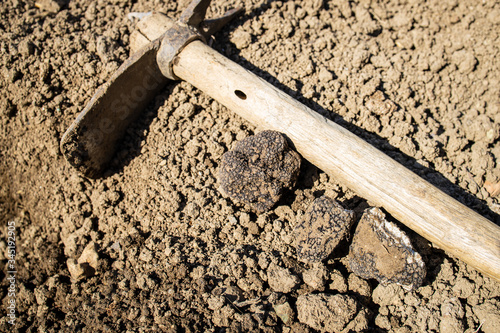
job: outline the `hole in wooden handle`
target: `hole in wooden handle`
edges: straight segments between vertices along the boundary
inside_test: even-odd
[[[247,96],[245,93],[240,90],[235,90],[234,92],[237,97],[243,100],[246,100]]]

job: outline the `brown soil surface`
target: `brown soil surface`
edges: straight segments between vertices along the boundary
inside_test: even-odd
[[[333,329],[402,332],[500,332],[500,285],[406,229],[415,248],[422,256],[428,270],[422,286],[411,292],[394,285],[383,287],[374,280],[363,280],[349,271],[346,258],[349,241],[344,241],[324,262],[312,266],[297,260],[293,229],[315,197],[328,195],[358,214],[370,204],[304,160],[295,189],[285,193],[275,207],[261,215],[222,196],[216,182],[221,156],[240,140],[256,132],[256,128],[185,82],[170,84],[144,112],[144,116],[129,129],[105,177],[94,180],[79,176],[60,153],[59,142],[64,132],[96,91],[129,55],[129,37],[135,26],[127,19],[127,13],[155,10],[177,17],[188,1],[71,0],[59,10],[52,1],[6,0],[0,4],[0,186],[1,331],[13,330],[6,315],[9,302],[7,272],[7,222],[16,221],[16,331],[69,332],[245,331],[302,332]],[[208,15],[219,15],[235,5],[244,4],[246,13],[217,34],[212,47],[317,111],[344,126],[469,207],[499,224],[500,204],[493,190],[500,179],[500,4],[494,0],[388,0],[384,1],[310,0],[305,1],[215,0]],[[95,275],[73,281],[66,260],[75,261],[92,241],[99,255]],[[315,314],[341,318],[314,318]]]

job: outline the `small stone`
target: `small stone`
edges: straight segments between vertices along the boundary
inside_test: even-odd
[[[71,276],[75,281],[84,277],[90,277],[94,275],[97,268],[98,260],[97,246],[94,242],[90,242],[85,248],[82,253],[78,260],[71,258],[67,260],[67,265]]]
[[[318,76],[320,82],[325,83],[327,83],[333,80],[334,76],[333,75],[330,71],[323,67],[321,68],[320,68]]]
[[[293,310],[288,302],[286,302],[278,305],[274,305],[273,307],[277,315],[283,322],[286,325],[293,322],[293,317],[294,319],[295,314]]]
[[[67,266],[72,279],[77,280],[81,278],[84,274],[85,272],[83,268],[78,262],[76,259],[72,258],[71,258],[67,260]]]
[[[82,253],[78,261],[79,264],[83,264],[87,263],[88,264],[95,269],[97,268],[98,260],[99,256],[97,252],[97,246],[94,242],[90,242],[85,248]]]
[[[382,91],[378,90],[372,94],[368,99],[365,104],[366,108],[371,112],[377,115],[381,115],[390,114],[396,111],[397,107],[395,103],[384,95]]]
[[[259,213],[267,211],[278,202],[285,188],[291,189],[295,184],[300,168],[300,156],[294,151],[289,148],[286,139],[281,133],[273,131],[263,131],[256,135],[248,137],[236,144],[234,149],[223,155],[218,175],[220,186],[220,190],[234,201],[247,204]]]
[[[60,11],[65,4],[65,1],[61,0],[39,0],[35,2],[35,7],[39,8],[42,10],[44,10],[52,13],[56,13]]]
[[[297,255],[300,260],[311,262],[319,262],[328,257],[337,246],[348,234],[354,220],[354,212],[345,209],[334,200],[326,196],[323,196],[314,200],[307,210],[301,222],[297,224],[294,231],[296,237]]]
[[[267,277],[269,285],[273,290],[277,292],[288,293],[292,291],[297,285],[300,281],[298,277],[294,275],[287,269],[279,266],[272,262],[267,269]]]
[[[387,285],[393,283],[400,285],[407,290],[412,290],[420,286],[426,274],[425,265],[420,255],[414,251],[409,239],[395,224],[386,220],[383,212],[377,207],[366,209],[356,229],[350,249],[348,259],[351,270],[357,275],[365,279],[376,278],[382,285]]]
[[[299,295],[296,304],[299,322],[306,324],[315,329],[324,332],[340,332],[353,320],[357,313],[358,305],[354,298],[350,296],[338,294],[334,295],[326,294]]]

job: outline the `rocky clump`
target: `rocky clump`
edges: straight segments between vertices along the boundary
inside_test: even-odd
[[[425,265],[420,255],[414,251],[408,237],[393,223],[386,220],[384,213],[378,208],[375,207],[366,209],[356,229],[350,249],[348,259],[351,270],[357,275],[365,279],[375,278],[383,285],[394,283],[399,284],[408,290],[412,290],[420,286],[426,274],[426,270]]]
[[[82,253],[78,260],[71,258],[67,260],[68,271],[69,271],[71,276],[74,280],[78,280],[85,277],[90,277],[94,275],[98,264],[98,260],[99,256],[97,251],[97,247],[94,242],[90,242],[85,248]]]
[[[267,269],[267,279],[270,287],[276,292],[289,293],[299,284],[300,280],[297,276],[293,275],[288,269],[281,267],[271,262]]]
[[[281,198],[284,188],[292,188],[295,184],[300,168],[301,160],[299,155],[294,151],[290,149],[284,136],[276,131],[263,131],[256,135],[248,137],[237,143],[234,149],[224,154],[219,171],[220,190],[234,201],[247,204],[260,213],[268,210]]]
[[[355,299],[351,296],[338,294],[334,295],[326,294],[311,294],[299,296],[296,303],[297,309],[297,314],[299,321],[317,330],[324,332],[339,332],[360,331],[367,328],[367,312],[363,310],[358,312],[359,305]]]
[[[328,257],[339,243],[342,240],[347,236],[354,221],[354,212],[343,208],[341,205],[334,200],[326,196],[323,196],[314,200],[307,210],[303,219],[295,228],[297,255],[300,260],[308,262],[318,262],[323,260]]]

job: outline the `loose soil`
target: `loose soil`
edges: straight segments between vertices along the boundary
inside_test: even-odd
[[[160,11],[176,18],[188,1],[73,0],[60,7],[53,1],[6,0],[0,4],[0,150],[0,259],[2,263],[0,326],[2,331],[36,332],[120,332],[197,331],[220,332],[253,331],[313,332],[324,329],[388,332],[500,332],[500,285],[402,226],[426,264],[428,270],[422,286],[412,291],[359,278],[350,271],[346,257],[350,240],[345,240],[327,259],[314,265],[298,261],[293,230],[313,200],[325,194],[358,214],[371,204],[304,160],[297,182],[270,211],[260,214],[223,196],[218,189],[217,173],[222,154],[258,130],[185,82],[171,83],[144,112],[144,116],[129,129],[105,175],[95,181],[78,175],[59,152],[60,137],[96,91],[129,55],[129,37],[135,26],[127,17],[128,12]],[[500,203],[492,190],[500,179],[500,79],[500,4],[493,0],[391,0],[383,1],[311,0],[307,1],[215,0],[208,13],[212,18],[239,4],[246,12],[216,35],[212,47],[320,113],[339,123],[480,214],[500,225]],[[7,222],[16,224],[16,325],[7,324]],[[92,241],[99,255],[93,276],[72,280],[66,261],[74,262]],[[319,311],[327,316],[324,320],[313,317]]]

